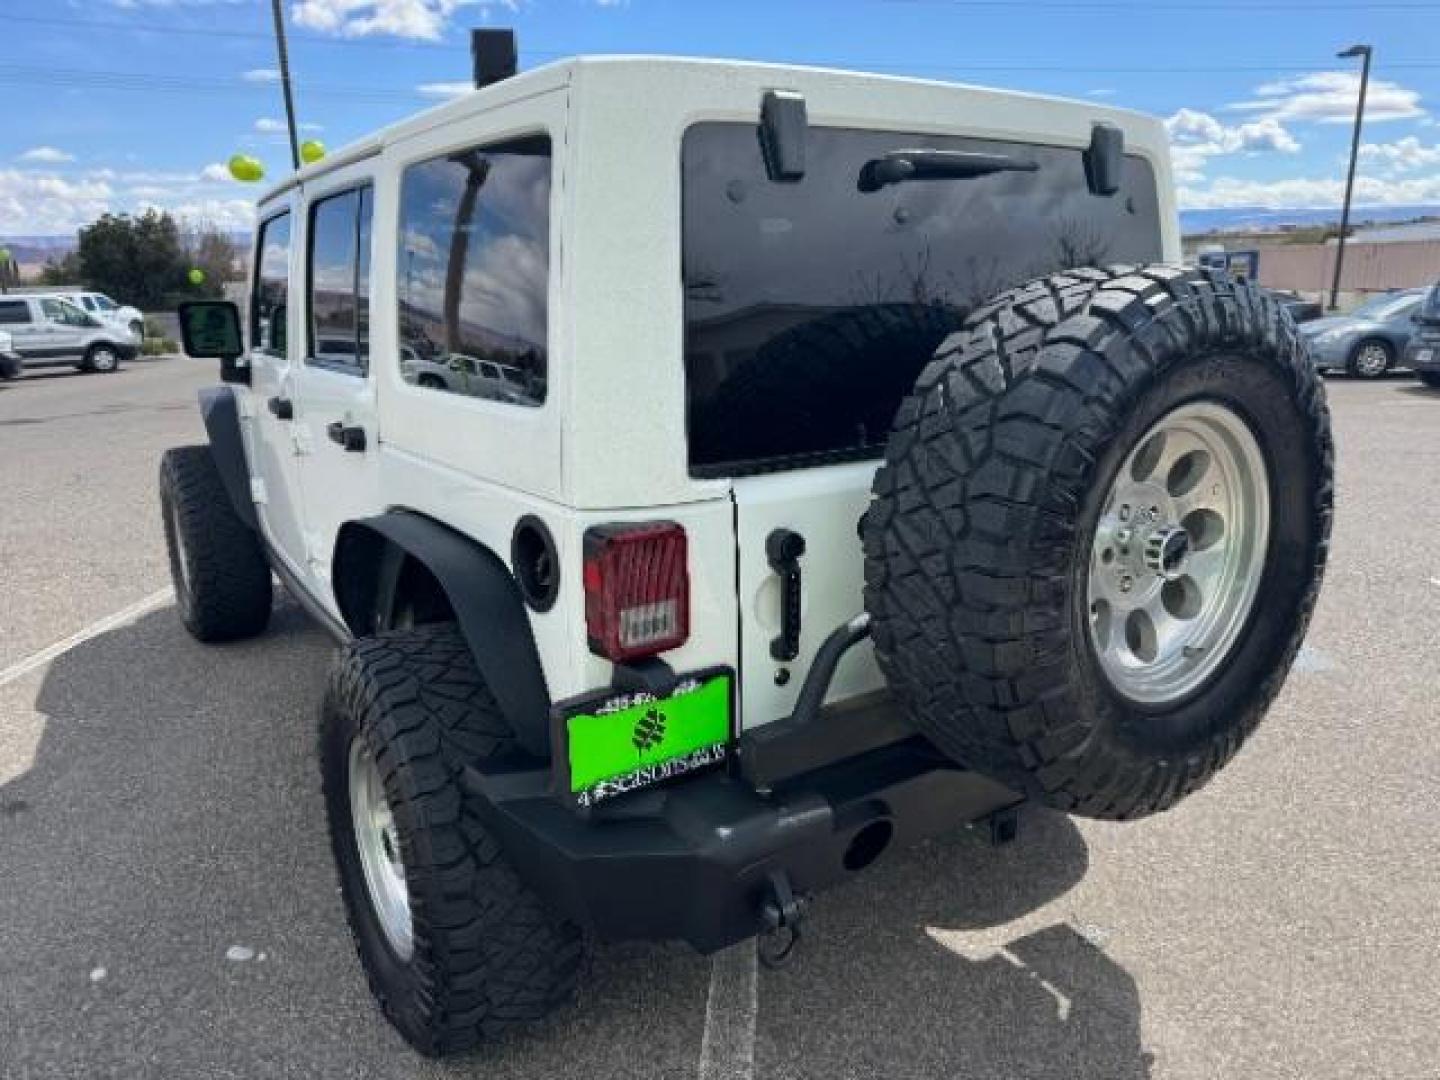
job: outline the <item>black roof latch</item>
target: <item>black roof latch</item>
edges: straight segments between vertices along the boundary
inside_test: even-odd
[[[1083,155],[1088,189],[1093,195],[1112,196],[1120,190],[1123,176],[1124,152],[1124,134],[1120,128],[1108,122],[1096,122],[1092,127],[1090,144]]]
[[[805,97],[798,92],[771,90],[763,94],[759,134],[767,175],[772,183],[797,183],[805,176],[805,146],[808,124]]]

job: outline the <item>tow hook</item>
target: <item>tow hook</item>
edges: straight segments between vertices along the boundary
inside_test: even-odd
[[[765,926],[758,944],[758,956],[766,968],[775,969],[787,963],[800,941],[802,924],[808,905],[807,899],[794,893],[787,872],[780,870],[768,874],[768,893],[761,906],[761,913]]]

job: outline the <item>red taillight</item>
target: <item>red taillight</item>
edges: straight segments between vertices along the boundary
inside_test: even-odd
[[[617,662],[651,655],[683,645],[688,638],[689,592],[686,533],[673,521],[599,526],[586,530],[583,547],[586,623],[590,650]]]

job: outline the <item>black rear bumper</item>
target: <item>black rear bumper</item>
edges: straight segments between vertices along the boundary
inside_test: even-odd
[[[1019,796],[982,776],[953,765],[920,737],[911,737],[851,756],[779,783],[764,793],[738,775],[716,772],[627,797],[583,816],[552,797],[549,770],[498,775],[467,769],[466,785],[483,799],[489,825],[526,881],[560,912],[602,937],[613,939],[683,939],[707,954],[766,929],[764,909],[778,875],[798,894],[815,893],[866,867],[893,844],[903,845],[989,817],[1018,804]]]

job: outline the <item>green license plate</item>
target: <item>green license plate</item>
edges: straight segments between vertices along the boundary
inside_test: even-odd
[[[563,789],[582,807],[724,762],[732,744],[734,676],[730,669],[715,669],[681,676],[673,692],[667,695],[606,691],[559,703],[552,715]]]

